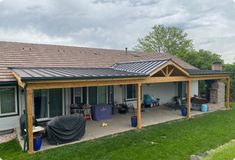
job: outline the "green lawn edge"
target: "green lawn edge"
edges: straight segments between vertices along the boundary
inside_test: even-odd
[[[234,104],[233,102],[231,110],[218,111],[194,117],[188,120],[181,120],[145,127],[140,130],[134,130],[89,141],[65,146],[37,153],[33,155],[29,155],[21,151],[17,141],[15,140],[0,145],[0,157],[2,160],[15,159],[19,160],[28,159],[37,159],[35,160],[48,159],[52,160],[56,159],[71,160],[77,159],[82,160],[88,159],[101,160],[116,159],[129,160],[133,159],[138,160],[146,159],[161,160],[170,159],[178,160],[190,159],[191,154],[200,154],[212,149],[216,148],[226,143],[235,138],[235,113]]]

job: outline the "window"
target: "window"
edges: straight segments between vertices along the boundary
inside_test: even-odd
[[[49,90],[44,89],[40,90],[34,90],[34,110],[35,118],[38,119],[44,119],[51,118],[57,116],[59,116],[63,114],[63,90],[61,89],[51,89]]]
[[[126,98],[129,99],[133,99],[137,98],[137,91],[136,93],[137,89],[137,85],[127,85],[126,88]]]
[[[107,95],[106,91],[106,87],[97,87],[97,92],[98,100],[98,104],[106,104],[106,98],[107,97],[106,93]]]
[[[96,104],[106,104],[107,102],[107,87],[89,87],[88,90],[88,94],[89,104],[93,105]]]
[[[90,105],[94,105],[97,104],[97,87],[89,87],[88,90],[88,95],[89,103]]]
[[[83,89],[81,88],[74,88],[74,102],[72,103],[79,104],[77,105],[82,104],[83,100],[82,95]]]
[[[17,103],[16,91],[16,87],[0,87],[0,116],[8,115],[17,114],[17,105],[16,101]]]

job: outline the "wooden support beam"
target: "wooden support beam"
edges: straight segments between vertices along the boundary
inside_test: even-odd
[[[33,146],[33,120],[32,115],[33,99],[33,90],[29,88],[26,89],[27,99],[27,114],[28,118],[27,116],[28,123],[27,121],[28,125],[27,123],[28,129],[27,128],[28,139],[28,152],[29,154],[33,154],[34,153]]]
[[[20,77],[14,72],[12,72],[12,73],[17,80],[18,85],[22,88],[24,88],[25,84],[22,82]]]
[[[191,75],[190,80],[225,80],[229,78],[231,76],[225,75],[207,75],[203,76],[192,76]]]
[[[190,118],[191,116],[191,81],[189,81],[191,80],[187,81],[187,118]]]
[[[142,85],[144,83],[163,83],[172,82],[187,81],[189,80],[189,78],[184,76],[171,76],[169,77],[150,77],[143,80],[141,80]]]
[[[172,72],[173,74],[174,69],[173,67],[169,73],[169,76],[171,76]]]
[[[228,78],[226,82],[226,108],[229,109],[230,109],[230,78]]]
[[[169,76],[169,69],[167,65],[166,70],[166,75]]]
[[[141,119],[141,85],[139,82],[137,85],[137,128],[140,129],[142,128]]]
[[[166,74],[163,69],[161,71],[166,78]]]

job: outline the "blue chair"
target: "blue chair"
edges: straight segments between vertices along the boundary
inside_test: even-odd
[[[146,107],[151,107],[152,101],[152,99],[150,95],[146,94],[145,93],[143,102],[145,107],[148,106]]]

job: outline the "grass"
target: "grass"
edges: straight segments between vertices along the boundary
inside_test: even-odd
[[[231,160],[235,159],[235,141],[233,141],[229,142],[229,143],[222,146],[214,150],[209,152],[208,156],[203,159],[204,160]]]
[[[189,120],[182,120],[166,123],[146,127],[140,130],[136,130],[130,131],[116,135],[104,137],[99,139],[66,146],[37,153],[34,155],[29,155],[22,152],[16,140],[0,145],[0,158],[4,159],[15,159],[19,160],[27,159],[31,160],[32,159],[41,160],[48,159],[52,160],[56,159],[71,160],[77,159],[81,160],[90,159],[103,160],[116,159],[129,160],[133,159],[138,160],[146,159],[171,160],[180,160],[189,159],[191,154],[199,154],[222,145],[222,144],[226,143],[235,138],[235,103],[233,103],[233,108],[229,111],[219,111],[195,117]]]

